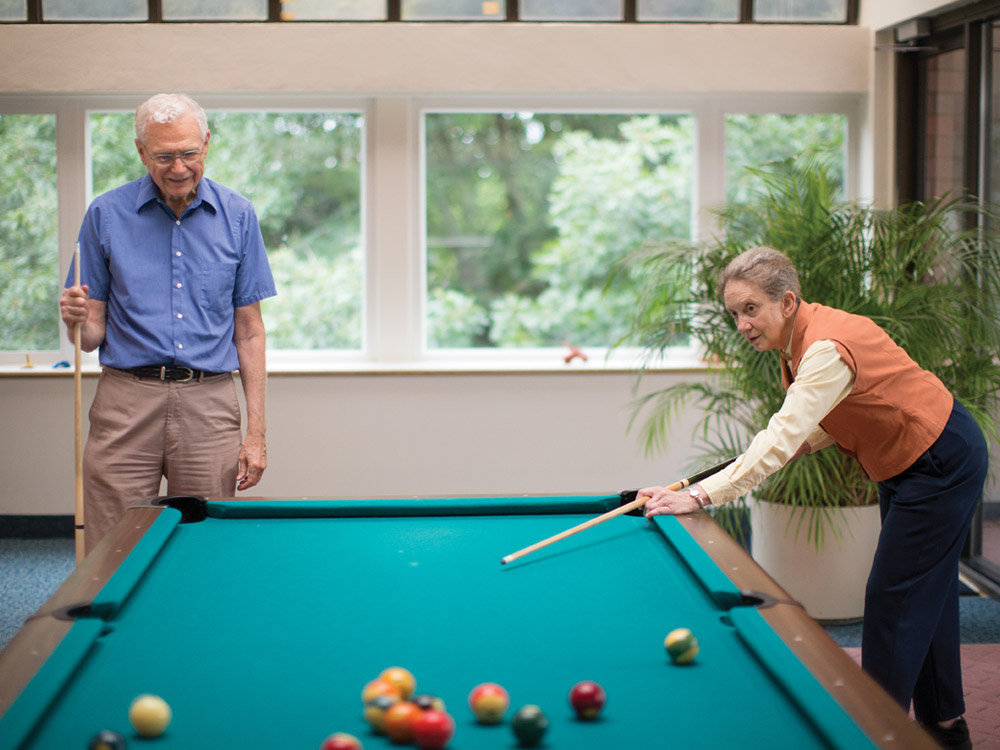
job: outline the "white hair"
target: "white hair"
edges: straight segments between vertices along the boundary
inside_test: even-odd
[[[202,107],[192,98],[186,94],[178,93],[160,93],[149,98],[138,107],[135,114],[135,132],[139,143],[145,143],[148,122],[166,123],[175,121],[184,114],[189,111],[194,114],[203,140],[207,137],[208,131],[207,117]]]

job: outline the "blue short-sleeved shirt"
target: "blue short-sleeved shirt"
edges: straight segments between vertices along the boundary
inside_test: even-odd
[[[196,197],[179,218],[163,202],[149,174],[100,196],[91,203],[79,232],[81,281],[88,286],[90,297],[107,303],[107,332],[99,354],[100,364],[121,369],[149,365],[175,364],[213,372],[229,372],[239,368],[234,340],[234,309],[276,295],[257,216],[251,203],[241,195],[204,177],[199,181]],[[74,272],[72,266],[65,286],[73,285]]]

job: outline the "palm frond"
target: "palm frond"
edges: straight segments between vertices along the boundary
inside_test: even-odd
[[[799,270],[803,298],[872,318],[923,367],[935,373],[970,411],[989,436],[1000,439],[1000,428],[994,419],[1000,391],[1000,212],[954,196],[885,210],[838,199],[839,186],[821,157],[807,157],[768,164],[752,171],[762,186],[746,205],[726,205],[716,212],[720,232],[707,243],[648,248],[626,259],[617,273],[629,272],[641,288],[630,335],[645,347],[651,364],[682,338],[695,341],[713,368],[707,376],[635,398],[630,429],[641,429],[647,453],[662,451],[676,438],[670,428],[684,406],[696,405],[702,415],[695,428],[694,443],[704,464],[741,452],[784,401],[777,352],[757,353],[736,331],[715,290],[718,275],[731,258],[754,245],[768,244],[787,254]],[[795,505],[803,510],[799,522],[815,543],[822,544],[829,529],[826,519],[832,507],[875,503],[875,488],[855,461],[832,449],[795,461],[754,491],[758,496]]]

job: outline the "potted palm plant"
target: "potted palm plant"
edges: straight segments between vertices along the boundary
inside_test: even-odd
[[[820,158],[810,157],[769,164],[754,171],[760,187],[746,204],[726,206],[716,211],[721,233],[706,244],[683,243],[647,249],[625,260],[630,274],[643,280],[630,340],[643,347],[646,356],[640,373],[662,362],[669,348],[687,340],[701,348],[708,373],[664,389],[638,395],[631,425],[639,427],[648,452],[655,453],[669,441],[671,416],[687,403],[699,407],[701,415],[696,431],[697,462],[704,466],[739,454],[784,400],[777,352],[758,353],[739,335],[716,293],[716,277],[729,260],[754,245],[770,245],[787,254],[800,272],[803,298],[872,318],[923,367],[935,373],[967,407],[991,437],[996,437],[995,410],[1000,384],[1000,245],[991,231],[990,210],[965,200],[943,200],[883,210],[838,198],[839,184]],[[792,462],[755,490],[749,503],[753,556],[819,620],[848,620],[862,616],[864,588],[879,528],[877,489],[854,460],[830,448]],[[848,601],[832,601],[829,591],[815,591],[817,580],[833,582],[843,563],[823,559],[842,550],[847,558],[862,561],[861,570],[839,582]],[[774,548],[777,542],[798,547],[792,572],[771,569],[789,554]],[[738,530],[743,503],[716,511],[723,523]],[[798,556],[804,549],[821,571],[818,578]],[[779,518],[777,530],[757,525],[770,515]],[[850,548],[850,542],[861,542],[861,551]]]

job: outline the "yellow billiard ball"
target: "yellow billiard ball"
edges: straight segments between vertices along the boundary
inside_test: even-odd
[[[169,705],[159,696],[148,694],[144,694],[135,698],[131,703],[128,714],[130,722],[135,730],[143,737],[156,737],[162,734],[170,723],[172,715]]]
[[[483,724],[497,724],[501,722],[509,706],[509,695],[503,687],[495,683],[482,683],[474,688],[469,695],[468,704],[478,721]]]
[[[399,689],[400,695],[403,701],[407,701],[414,694],[416,686],[416,680],[412,673],[402,667],[394,666],[386,669],[381,672],[377,679],[387,682],[394,685]]]

